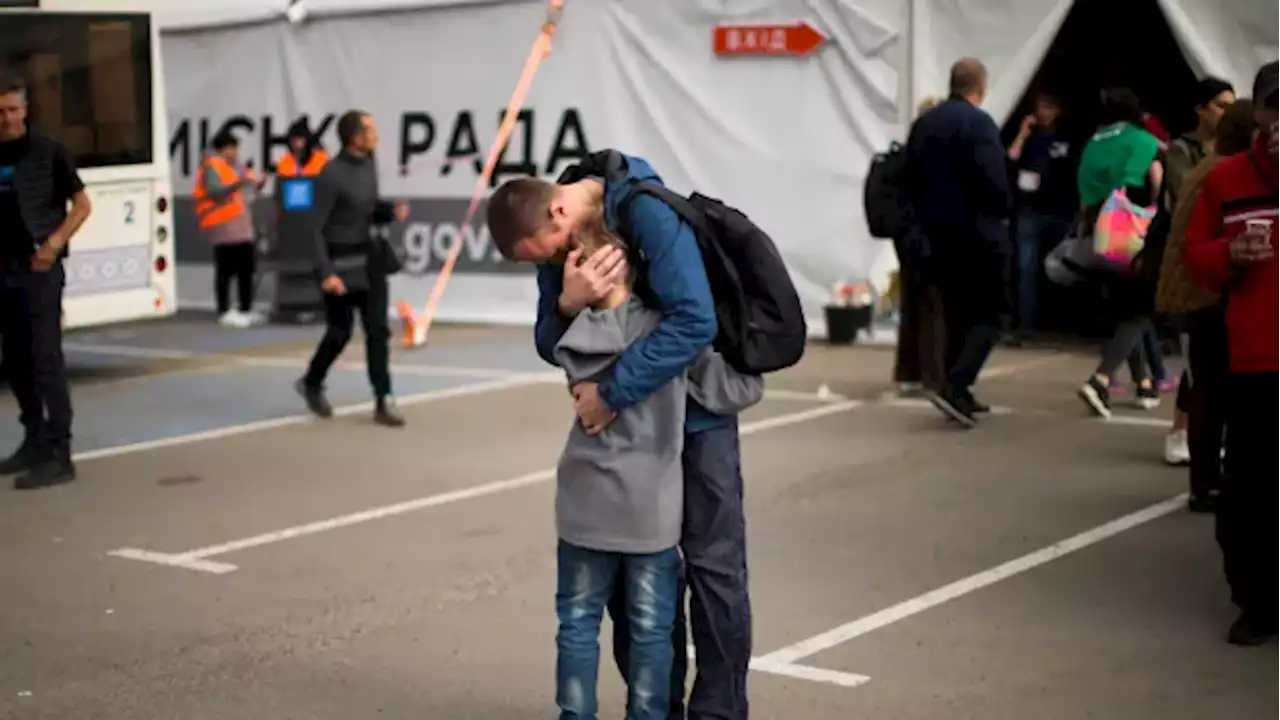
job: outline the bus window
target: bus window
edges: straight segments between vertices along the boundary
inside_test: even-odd
[[[0,26],[0,65],[20,74],[28,86],[29,122],[54,137],[72,151],[80,168],[152,163],[150,29],[147,15],[20,13],[6,16]]]

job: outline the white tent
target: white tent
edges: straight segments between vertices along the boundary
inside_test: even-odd
[[[283,18],[291,0],[43,0],[41,9],[67,11],[124,12],[150,11],[162,31],[205,30],[260,22]]]
[[[943,89],[949,64],[962,54],[980,57],[993,72],[988,109],[1000,122],[1013,110],[1071,6],[1073,0],[567,0],[562,26],[525,107],[531,112],[513,138],[506,160],[554,177],[579,148],[617,147],[649,158],[670,186],[720,196],[751,214],[779,243],[817,330],[831,285],[841,279],[882,281],[895,263],[890,245],[868,237],[861,211],[862,180],[871,155],[902,134],[916,100]],[[242,132],[242,151],[258,162],[279,157],[282,129],[300,113],[316,122],[352,106],[371,111],[382,125],[381,181],[384,194],[413,198],[413,215],[404,232],[409,271],[396,279],[395,295],[421,304],[448,247],[462,241],[465,248],[439,317],[467,321],[529,322],[536,290],[526,269],[499,262],[482,227],[459,228],[482,159],[546,9],[543,0],[298,0],[291,22],[284,18],[287,0],[192,3],[187,0],[184,18],[166,18],[165,55],[178,191],[188,190],[192,154],[211,132],[230,119]],[[1258,64],[1277,57],[1277,6],[1274,0],[1243,0],[1214,7],[1198,0],[1158,0],[1192,67],[1247,87]],[[718,58],[712,51],[713,26],[807,21],[829,38],[823,47],[803,57]],[[209,283],[184,274],[183,300],[207,300]],[[194,248],[192,233],[179,231],[179,247]]]

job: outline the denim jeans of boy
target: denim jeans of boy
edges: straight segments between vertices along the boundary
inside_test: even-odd
[[[752,616],[749,596],[739,432],[736,418],[732,424],[686,434],[682,460],[685,484],[684,517],[681,545],[684,561],[684,576],[690,595],[688,622],[696,652],[696,673],[686,709],[684,701],[687,639],[683,612],[678,612],[671,641],[676,657],[672,665],[669,720],[744,720],[748,719],[747,677],[752,648]],[[628,676],[628,617],[623,608],[625,597],[618,593],[608,607],[614,624],[615,659],[623,675]],[[683,610],[683,586],[679,606]]]
[[[594,720],[598,719],[597,686],[599,659],[599,633],[605,608],[618,585],[625,586],[629,635],[626,720],[666,720],[668,710],[673,650],[671,640],[678,596],[679,554],[676,547],[653,554],[630,554],[589,550],[561,541],[558,546],[558,584],[555,607],[559,618],[556,698],[562,720]]]

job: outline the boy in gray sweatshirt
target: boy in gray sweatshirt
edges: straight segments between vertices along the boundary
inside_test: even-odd
[[[575,420],[557,468],[556,519],[558,536],[557,645],[557,699],[561,720],[597,718],[596,685],[599,657],[598,635],[604,610],[617,582],[625,583],[631,637],[627,720],[664,719],[668,713],[673,646],[671,639],[676,612],[683,502],[682,454],[687,395],[715,414],[735,414],[759,401],[764,393],[762,378],[738,374],[709,346],[692,367],[641,401],[623,409],[601,434],[592,436]],[[602,377],[630,344],[651,332],[661,316],[633,297],[629,286],[621,286],[597,306],[577,315],[555,347],[555,358],[566,373],[570,387]],[[578,240],[585,254],[621,241],[601,230]]]

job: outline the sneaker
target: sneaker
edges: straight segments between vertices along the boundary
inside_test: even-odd
[[[1139,408],[1145,410],[1153,410],[1159,407],[1161,401],[1159,388],[1154,385],[1140,386],[1136,390],[1135,405]]]
[[[971,393],[967,393],[967,399],[974,414],[977,415],[989,415],[992,411],[991,406],[988,405],[977,399]]]
[[[229,328],[242,329],[249,328],[252,323],[250,317],[236,310],[232,310],[223,314],[218,321],[221,326]]]
[[[0,474],[5,476],[19,474],[29,469],[47,456],[44,449],[35,442],[24,441],[16,451],[7,458],[0,462]]]
[[[299,379],[295,384],[295,389],[304,400],[309,410],[318,417],[326,419],[331,418],[333,414],[333,409],[326,396],[323,387],[310,387],[306,384],[305,379]]]
[[[1108,389],[1096,376],[1090,378],[1076,393],[1096,416],[1109,419],[1112,414],[1110,403],[1110,394]]]
[[[1158,391],[1162,394],[1169,394],[1177,390],[1180,384],[1181,380],[1180,376],[1175,378],[1167,378],[1160,380],[1157,384]]]
[[[42,460],[32,465],[28,471],[15,479],[14,490],[30,490],[46,488],[68,483],[76,479],[76,469],[68,451],[64,449],[59,449],[53,451]]]
[[[1216,513],[1219,497],[1219,493],[1215,492],[1211,492],[1204,494],[1195,494],[1191,495],[1188,501],[1188,510],[1193,513],[1198,514],[1212,514]]]
[[[1269,625],[1255,620],[1249,613],[1242,613],[1230,627],[1227,636],[1227,641],[1233,645],[1253,647],[1266,644],[1277,633],[1274,624]]]
[[[1190,463],[1190,454],[1187,430],[1175,430],[1166,435],[1164,454],[1166,463],[1172,466],[1182,466]]]
[[[404,417],[398,412],[394,398],[389,396],[384,396],[377,399],[375,408],[374,421],[378,424],[388,427],[397,428],[404,427],[406,424]]]
[[[914,397],[919,395],[924,391],[924,387],[923,383],[917,382],[900,382],[897,387],[897,391],[900,397]]]
[[[947,417],[959,423],[966,428],[976,427],[977,421],[972,401],[963,394],[948,388],[931,395],[930,399],[934,406],[940,410]]]

